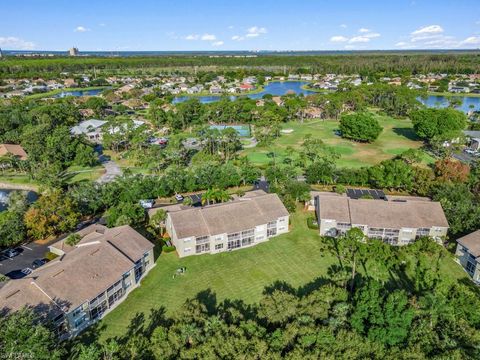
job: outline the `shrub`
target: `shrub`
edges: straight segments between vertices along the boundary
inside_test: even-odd
[[[312,217],[308,217],[310,218],[307,218],[307,224],[308,228],[313,229],[319,229],[319,226],[317,221],[316,218]]]
[[[81,236],[78,234],[71,234],[66,238],[65,243],[66,244],[73,247],[74,246],[81,240]]]
[[[344,185],[339,184],[335,186],[335,192],[338,194],[342,194],[346,193],[346,189]]]
[[[176,250],[175,246],[169,246],[166,245],[162,246],[162,252],[168,253],[172,252]]]
[[[44,256],[44,257],[50,261],[51,261],[58,257],[58,255],[54,253],[50,252],[46,252]]]

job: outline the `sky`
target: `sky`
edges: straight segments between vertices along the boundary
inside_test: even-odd
[[[379,50],[402,49],[480,49],[480,0],[289,0],[202,0],[34,0],[0,0],[0,48],[7,50],[59,50],[64,51],[73,46],[85,51],[177,51],[234,50]]]

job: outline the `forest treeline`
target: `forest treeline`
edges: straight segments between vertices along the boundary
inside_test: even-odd
[[[190,55],[138,57],[83,57],[69,58],[65,57],[43,58],[17,58],[9,57],[0,62],[0,78],[53,77],[62,72],[85,72],[90,71],[95,67],[98,71],[113,72],[130,70],[138,72],[164,69],[174,68],[178,73],[193,71],[193,67],[212,67],[216,71],[230,71],[234,68],[280,73],[286,69],[290,73],[325,73],[360,74],[364,76],[376,74],[395,75],[408,75],[420,73],[480,73],[480,51],[471,52],[431,53],[364,53],[329,55],[302,55],[296,56],[274,55],[259,55],[255,57],[196,56]]]

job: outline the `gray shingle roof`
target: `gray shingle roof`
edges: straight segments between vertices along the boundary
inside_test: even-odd
[[[194,236],[198,236],[213,235],[236,232],[253,228],[259,225],[265,224],[278,218],[290,215],[276,194],[266,194],[262,195],[256,194],[253,196],[249,196],[230,202],[214,205],[206,206],[202,208],[192,208],[174,212],[169,214],[178,239]]]
[[[360,225],[368,225],[369,227],[390,228],[429,228],[433,226],[444,227],[448,227],[448,223],[440,203],[431,201],[417,201],[413,200],[403,201],[392,201],[361,199],[350,199],[346,197],[342,197],[325,195],[319,195],[316,199],[320,201],[320,219],[332,219],[343,222]]]
[[[123,226],[110,229],[97,225],[92,225],[78,232],[84,237],[75,247],[70,247],[59,241],[51,246],[63,250],[65,254],[40,268],[34,271],[27,277],[21,280],[10,280],[0,291],[0,307],[15,311],[27,306],[43,308],[49,306],[53,308],[61,308],[67,312],[90,300],[122,278],[123,274],[134,267],[134,262],[142,257],[145,252],[152,250],[154,245],[129,226]]]
[[[458,239],[457,242],[468,249],[469,252],[476,257],[480,257],[480,230],[476,231]]]

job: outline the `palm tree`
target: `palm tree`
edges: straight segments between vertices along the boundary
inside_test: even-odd
[[[221,190],[219,188],[216,192],[216,202],[224,202],[229,201],[231,197],[229,193],[225,190]]]
[[[159,228],[160,230],[160,235],[163,236],[163,232],[165,227],[165,222],[167,214],[167,212],[163,209],[158,209],[158,211],[150,217],[149,221],[149,225],[155,228]]]
[[[215,198],[215,194],[213,189],[208,189],[203,195],[202,193],[202,198],[201,202],[203,207],[205,204],[210,205],[211,202],[214,202]]]

